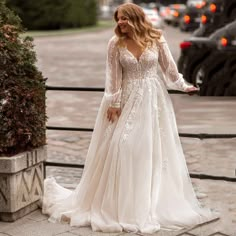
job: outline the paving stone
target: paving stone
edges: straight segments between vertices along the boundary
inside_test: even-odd
[[[124,235],[124,232],[112,233],[108,233],[98,232],[94,232],[92,231],[91,235],[94,236],[107,236],[105,235],[109,236],[113,236]]]
[[[231,177],[235,177],[236,160],[235,156],[236,152],[236,138],[228,139],[208,139],[200,141],[196,139],[185,138],[181,138],[181,140],[189,169],[190,172],[201,173],[206,173],[210,175],[223,176]]]
[[[75,234],[69,232],[65,232],[65,233],[55,235],[58,236],[75,236]]]
[[[22,218],[17,220],[18,221],[12,222],[1,222],[0,220],[0,233],[8,233],[8,231],[14,228],[20,228],[24,226],[24,225],[31,224],[32,222],[32,220],[26,218],[26,216]]]
[[[73,228],[69,231],[77,235],[82,236],[87,236],[92,234],[92,231],[90,227],[79,227],[81,228],[75,227],[71,227]]]
[[[193,182],[197,185],[199,190],[207,194],[209,196],[206,198],[200,199],[201,203],[206,206],[210,208],[218,211],[220,215],[220,219],[210,224],[207,224],[194,230],[202,231],[202,235],[210,235],[211,233],[220,232],[230,235],[236,234],[236,226],[234,221],[236,220],[236,215],[230,210],[236,206],[235,195],[236,197],[236,187],[235,183],[226,182],[222,181],[204,180],[200,180],[194,179]]]
[[[151,236],[149,235],[156,236],[175,236],[177,232],[175,230],[174,232],[172,231],[160,230],[152,234],[136,233],[125,233],[124,236]]]
[[[35,211],[30,214],[28,214],[25,218],[33,221],[40,222],[38,221],[43,221],[47,220],[48,217],[47,216],[42,214],[41,212],[42,211],[38,209],[38,210]]]
[[[53,236],[66,232],[70,230],[70,226],[66,224],[57,224],[51,223],[46,220],[38,222],[34,222],[32,221],[22,224],[24,225],[17,225],[5,231],[4,233],[7,233],[12,236]]]

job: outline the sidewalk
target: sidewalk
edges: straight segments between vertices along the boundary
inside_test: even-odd
[[[74,235],[83,236],[95,235],[98,236],[103,236],[107,235],[112,236],[123,235],[127,236],[132,235],[146,235],[148,234],[134,233],[128,233],[124,232],[120,233],[109,233],[93,232],[90,227],[81,227],[83,228],[71,227],[66,224],[56,224],[48,222],[46,216],[41,214],[41,210],[37,210],[32,213],[13,223],[8,223],[0,222],[0,236],[54,236],[58,235],[63,236],[76,236]],[[173,232],[164,231],[160,231],[152,235],[155,236],[183,236],[187,235],[192,236],[217,236],[224,235],[235,236],[236,234],[235,229],[231,229],[232,225],[223,216],[222,218],[200,226],[189,229]],[[211,182],[206,184],[214,188],[222,190],[227,190],[222,186],[217,185]],[[234,187],[234,191],[236,191],[235,185],[229,186],[227,187]],[[204,185],[198,184],[204,188],[205,183]],[[234,221],[234,226],[236,225],[236,221]],[[235,205],[233,211],[235,212]]]
[[[35,41],[39,58],[39,64],[45,76],[49,78],[48,84],[54,85],[103,87],[104,81],[104,70],[106,43],[112,34],[110,31],[85,34],[77,36],[70,36],[43,38],[39,38]],[[236,113],[235,108],[236,98],[207,98],[184,95],[172,95],[179,132],[188,133],[236,133],[236,125],[235,121]],[[200,201],[203,205],[219,211],[221,215],[219,220],[191,229],[175,232],[165,232],[161,231],[152,235],[157,236],[236,236],[236,183],[232,182],[192,179],[195,188]],[[235,177],[236,161],[236,139],[211,139],[205,140],[181,138],[187,163],[190,172],[221,176]],[[99,104],[102,94],[65,93],[47,92],[47,106],[49,119],[48,124],[58,126],[70,126],[93,127]],[[0,222],[0,236],[73,236],[77,235],[82,236],[94,235],[99,236],[114,235],[134,235],[134,233],[127,233],[105,234],[91,231],[89,227],[81,228],[71,227],[65,224],[52,224],[47,221],[47,217],[41,214],[40,209],[13,223]],[[83,163],[91,137],[91,133],[52,131],[48,131],[48,161],[55,161],[79,164]],[[53,175],[60,184],[71,189],[75,188],[81,177],[83,170],[47,167],[47,176]],[[168,37],[174,53],[174,57],[177,58],[178,45],[184,36],[174,28],[170,28]]]
[[[220,219],[197,227],[176,232],[158,231],[154,236],[219,236],[221,235],[236,236],[236,186],[235,182],[192,179],[194,187],[201,204],[220,212]],[[192,97],[182,100],[182,96],[179,95],[173,99],[175,107],[178,127],[180,132],[235,133],[232,111],[233,113],[234,100],[223,101],[210,101],[211,98],[200,99],[196,97]],[[236,139],[211,139],[203,140],[187,138],[181,138],[182,143],[189,171],[193,173],[205,173],[220,176],[235,177],[236,160],[235,156],[236,152]],[[106,234],[92,231],[90,227],[77,228],[64,224],[55,224],[47,222],[47,216],[41,214],[40,209],[13,223],[8,223],[0,222],[0,236],[53,236],[57,235],[64,236],[72,236],[77,235],[81,236],[94,235],[133,235],[136,233],[124,233]],[[91,135],[90,133],[77,133],[73,132],[59,133],[60,132],[52,133],[48,134],[48,157],[50,161],[54,161],[76,163],[84,163],[84,160]],[[56,178],[59,183],[68,188],[72,189],[76,186],[80,179],[82,174],[82,170],[66,168],[47,167],[47,176],[52,175]],[[219,106],[212,106],[215,102]],[[204,105],[204,110],[200,108]]]

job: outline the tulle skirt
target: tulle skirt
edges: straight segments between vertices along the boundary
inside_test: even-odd
[[[51,222],[67,221],[73,226],[91,226],[93,231],[114,232],[129,231],[147,233],[154,233],[160,229],[175,230],[196,225],[210,220],[216,216],[208,209],[204,209],[200,206],[193,189],[187,168],[177,129],[175,116],[170,98],[163,83],[156,78],[141,80],[125,80],[122,85],[122,111],[119,119],[112,123],[107,120],[107,110],[109,106],[109,99],[104,95],[97,117],[94,130],[86,159],[84,171],[80,182],[74,191],[67,190],[56,183],[54,178],[47,178],[44,185],[45,189],[43,200],[43,213],[48,214]]]

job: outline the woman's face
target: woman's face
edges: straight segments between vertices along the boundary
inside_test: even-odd
[[[131,30],[131,28],[128,23],[128,19],[127,17],[123,15],[121,11],[118,11],[117,18],[117,23],[122,33],[129,33]]]

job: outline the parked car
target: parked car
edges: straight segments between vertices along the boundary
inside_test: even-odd
[[[165,8],[165,15],[164,20],[167,24],[171,24],[172,23],[174,19],[174,15],[173,15],[175,11],[177,11],[183,8],[185,8],[185,5],[183,4],[171,4]]]
[[[170,13],[172,17],[171,20],[171,24],[174,26],[178,26],[181,18],[182,18],[183,15],[186,8],[186,5],[182,4],[179,4],[179,7],[176,8],[176,7],[171,8],[171,9]]]
[[[199,9],[195,7],[187,7],[185,11],[183,13],[182,17],[180,18],[179,25],[181,31],[191,31],[197,29],[199,27],[200,23],[199,13]]]
[[[181,18],[180,19],[179,24],[181,32],[182,31],[187,31],[191,30],[191,31],[196,29],[199,27],[201,19],[200,18],[202,8],[205,6],[206,2],[203,0],[188,0],[187,3],[187,7],[183,13]]]
[[[178,68],[188,82],[192,83],[200,88],[200,95],[236,95],[236,91],[232,88],[236,88],[236,21],[235,21],[219,29],[208,37],[193,37],[188,40],[186,40],[180,44],[181,49],[181,53],[180,57],[178,61]]]
[[[207,37],[217,29],[232,21],[236,19],[236,0],[207,0],[205,5],[202,9],[201,20],[201,24],[199,28],[193,34],[194,36],[199,37]]]
[[[149,9],[143,8],[145,14],[148,18],[149,19],[153,26],[154,27],[159,29],[163,29],[164,28],[164,24],[163,20],[159,15],[157,11],[158,10],[153,9]]]
[[[165,6],[161,6],[159,9],[159,14],[162,18],[164,20],[167,14],[167,8],[169,7]]]
[[[212,52],[210,56],[203,61],[199,67],[198,71],[196,71],[196,80],[199,84],[201,88],[201,93],[199,94],[210,96],[236,96],[236,21],[224,27],[224,32],[220,30],[218,33],[220,37],[218,41],[216,50]]]
[[[204,5],[205,7],[206,1],[207,0],[188,0],[186,4],[188,8],[189,7],[195,7],[201,9]]]

